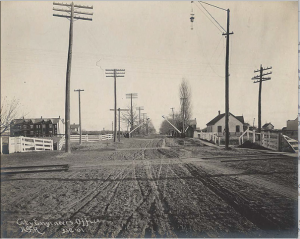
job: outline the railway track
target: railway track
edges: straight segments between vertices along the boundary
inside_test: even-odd
[[[49,172],[68,171],[69,167],[69,164],[63,164],[59,165],[49,165],[31,166],[12,167],[5,167],[1,168],[1,175],[19,174],[28,173],[34,173]]]

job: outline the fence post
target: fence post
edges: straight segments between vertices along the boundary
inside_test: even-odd
[[[281,144],[282,140],[281,142],[282,137],[282,133],[278,132],[278,145],[277,150],[281,152]]]

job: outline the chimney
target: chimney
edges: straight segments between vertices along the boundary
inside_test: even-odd
[[[218,112],[218,115],[220,115],[220,109]]]
[[[59,118],[60,120],[60,115]]]
[[[41,118],[42,120],[42,115]]]

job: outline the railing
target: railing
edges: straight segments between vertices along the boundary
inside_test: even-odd
[[[108,140],[113,139],[113,134],[107,134],[103,135],[82,135],[81,137],[81,141],[84,142],[95,142],[104,141]],[[79,142],[80,139],[80,135],[70,135],[70,141],[73,142]],[[60,141],[59,140],[58,146],[58,150],[61,150],[63,145],[65,144],[65,137],[64,135]]]
[[[41,151],[49,150],[53,150],[53,140],[46,139],[32,138],[20,136],[21,137],[9,137],[9,153],[22,152]]]
[[[260,133],[255,132],[255,130],[251,131],[248,128],[239,138],[239,142],[240,146],[242,144],[247,140],[251,142],[255,143],[269,149],[277,151],[280,151],[280,142],[281,138],[280,133],[267,131],[263,131]]]
[[[195,132],[196,135],[197,133],[198,138],[201,139],[208,141],[212,141],[214,143],[218,145],[220,145],[220,136],[219,138],[218,133],[214,133],[200,132]],[[195,135],[194,136],[195,138]]]

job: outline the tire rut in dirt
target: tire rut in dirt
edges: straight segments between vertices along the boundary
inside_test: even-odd
[[[258,209],[254,208],[249,205],[249,201],[246,201],[237,191],[236,193],[225,188],[221,185],[214,179],[209,177],[204,171],[193,165],[189,164],[184,164],[184,165],[193,177],[194,177],[203,183],[204,185],[221,198],[228,204],[231,206],[244,217],[246,218],[259,228],[266,231],[275,230],[284,230],[295,226],[291,225],[292,220],[288,223],[282,222],[283,221],[273,220],[276,218],[270,218],[268,214],[263,210]]]

